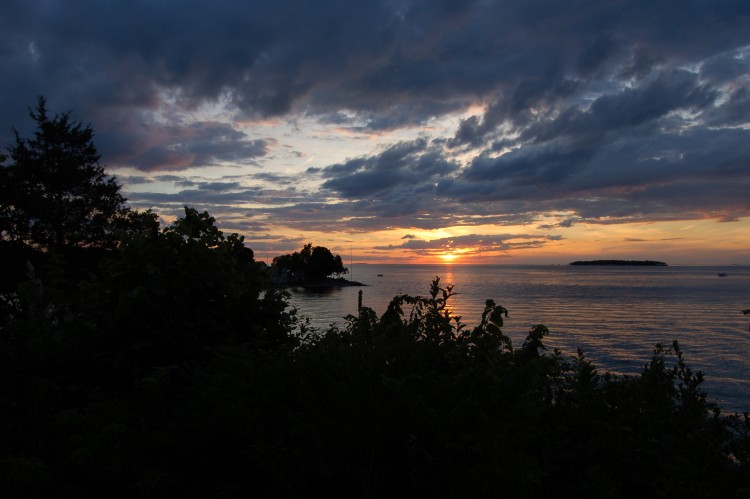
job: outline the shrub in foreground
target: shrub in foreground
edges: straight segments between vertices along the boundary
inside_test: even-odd
[[[197,218],[192,224],[203,229],[171,239],[170,233],[144,235],[129,245],[80,291],[91,301],[71,320],[54,320],[41,308],[30,310],[2,330],[0,384],[2,418],[0,479],[6,495],[107,496],[267,497],[325,495],[356,497],[544,497],[564,493],[587,497],[738,497],[748,486],[750,427],[747,416],[723,417],[701,389],[702,375],[687,368],[678,344],[659,346],[639,376],[622,377],[599,373],[581,350],[573,357],[544,350],[545,326],[534,326],[520,347],[501,331],[508,311],[489,299],[479,324],[469,329],[446,307],[453,290],[433,280],[428,297],[396,296],[381,317],[365,306],[349,317],[346,327],[313,332],[302,325],[295,336],[281,296],[266,304],[257,293],[232,295],[246,283],[231,280],[215,289],[208,284],[190,284],[186,276],[163,276],[158,268],[136,270],[133,263],[145,254],[148,262],[166,264],[167,253],[192,274],[208,264],[215,271],[237,272],[232,242],[211,237],[202,246],[228,249],[206,252],[199,242],[210,231],[210,221]],[[179,293],[182,286],[208,286],[202,300]],[[250,312],[244,314],[228,309],[244,303]],[[128,286],[113,285],[127,278]],[[179,274],[177,265],[165,267]]]

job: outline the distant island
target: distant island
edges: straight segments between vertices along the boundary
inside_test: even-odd
[[[593,260],[589,261],[575,261],[570,263],[570,265],[595,265],[638,266],[668,266],[666,263],[657,261],[645,260],[640,261],[632,260]]]

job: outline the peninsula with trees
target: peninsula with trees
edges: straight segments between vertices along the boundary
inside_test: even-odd
[[[363,286],[364,284],[346,279],[341,275],[349,272],[348,268],[344,267],[341,255],[334,255],[328,248],[321,246],[314,246],[308,242],[301,251],[274,257],[270,270],[272,281],[277,285],[310,286]]]
[[[657,261],[645,260],[619,260],[610,259],[606,260],[575,261],[568,265],[582,266],[586,265],[607,266],[668,266],[666,263]]]

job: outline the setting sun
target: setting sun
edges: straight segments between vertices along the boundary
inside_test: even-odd
[[[443,262],[448,263],[454,262],[458,257],[458,255],[453,253],[447,253],[439,255],[439,257]]]

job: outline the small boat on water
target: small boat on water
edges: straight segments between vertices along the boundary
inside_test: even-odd
[[[725,277],[729,274],[725,273],[721,272],[723,273],[718,273],[718,276],[721,277]]]

